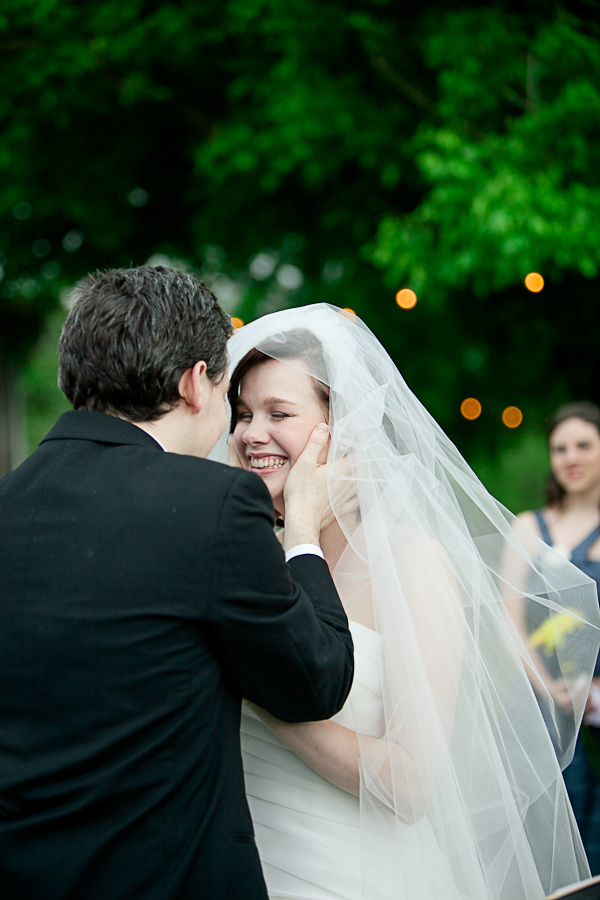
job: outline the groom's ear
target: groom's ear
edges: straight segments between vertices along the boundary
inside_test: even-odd
[[[184,372],[179,381],[179,392],[180,396],[190,409],[190,412],[197,413],[201,411],[203,405],[204,389],[204,385],[206,378],[207,364],[203,361],[198,361],[191,367]]]

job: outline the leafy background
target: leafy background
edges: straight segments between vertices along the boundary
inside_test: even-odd
[[[31,451],[66,405],[56,387],[56,342],[73,282],[92,269],[163,261],[196,273],[212,286],[227,311],[247,321],[274,309],[323,301],[354,309],[381,339],[415,393],[444,427],[493,493],[515,511],[539,503],[546,466],[543,423],[556,406],[570,399],[600,400],[597,314],[600,255],[600,39],[598,2],[425,2],[410,6],[398,0],[179,0],[177,5],[137,0],[4,0],[0,9],[0,173],[4,187],[0,194],[0,360],[21,370],[27,405],[28,446]],[[483,414],[471,423],[460,416],[460,402],[470,395],[482,401]],[[516,404],[524,413],[523,425],[509,430],[500,421],[503,408]],[[415,309],[402,310],[393,302],[397,290],[406,286],[419,296]],[[534,295],[522,283],[530,270],[544,274],[545,288]]]

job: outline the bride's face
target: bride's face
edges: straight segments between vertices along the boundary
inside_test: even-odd
[[[244,467],[256,472],[265,482],[271,495],[275,509],[280,513],[284,512],[283,489],[290,470],[305,447],[312,431],[317,424],[326,420],[325,416],[309,377],[297,369],[281,361],[270,359],[253,367],[242,380],[237,411],[237,420],[233,435],[236,449]]]

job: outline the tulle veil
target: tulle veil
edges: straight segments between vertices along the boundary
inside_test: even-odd
[[[390,817],[403,826],[428,818],[448,867],[458,897],[470,900],[538,900],[552,891],[590,875],[560,771],[571,759],[600,640],[600,618],[595,583],[532,534],[485,489],[460,454],[406,384],[380,343],[359,318],[326,303],[272,313],[236,331],[229,344],[231,370],[254,346],[330,386],[329,482],[332,505],[349,543],[333,573],[350,620],[366,622],[372,610],[375,629],[382,637],[384,668],[384,715],[380,739],[362,752],[360,805],[362,897],[373,898],[370,873],[377,866],[379,837],[389,833]],[[558,707],[542,681],[531,674],[537,665],[508,611],[514,601],[535,607],[542,617],[547,669],[566,686],[570,700]],[[337,487],[351,479],[358,494],[359,514],[345,515]],[[425,900],[406,893],[399,863],[398,898]],[[226,458],[226,443],[220,441],[213,458]],[[418,832],[415,828],[414,860],[419,861]],[[423,852],[422,877],[427,882],[427,854]]]

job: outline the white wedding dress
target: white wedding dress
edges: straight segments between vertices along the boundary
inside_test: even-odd
[[[559,766],[569,763],[588,693],[573,684],[589,685],[598,651],[600,620],[595,582],[554,552],[489,495],[460,454],[410,390],[378,340],[356,316],[324,303],[269,314],[235,331],[229,343],[231,375],[254,349],[329,387],[329,419],[332,424],[328,461],[329,496],[348,547],[335,566],[334,579],[350,619],[377,623],[378,632],[353,623],[357,670],[351,694],[336,721],[370,740],[360,738],[360,800],[327,782],[282,744],[249,711],[243,713],[242,738],[247,791],[271,900],[540,900],[560,888],[590,876]],[[547,650],[554,670],[561,672],[573,706],[567,716],[557,709],[549,692],[534,693],[528,672],[536,666],[512,619],[510,606],[523,601],[556,617],[556,641]],[[349,516],[345,508],[349,479],[355,487],[360,516]],[[227,439],[223,439],[213,458],[227,460]],[[544,718],[555,723],[553,746]]]
[[[459,900],[460,895],[454,886],[447,861],[443,857],[429,821],[425,817],[413,826],[399,823],[390,811],[387,821],[380,821],[377,834],[378,864],[373,866],[371,853],[368,870],[361,863],[360,811],[358,798],[335,786],[318,774],[278,740],[250,710],[243,708],[241,734],[246,790],[255,828],[256,838],[270,899],[291,898],[295,900],[360,900],[367,897],[388,900]],[[344,707],[333,719],[341,725],[369,736],[381,736],[383,713],[381,674],[381,636],[374,631],[356,622],[349,622],[355,646],[355,675],[352,689]]]

